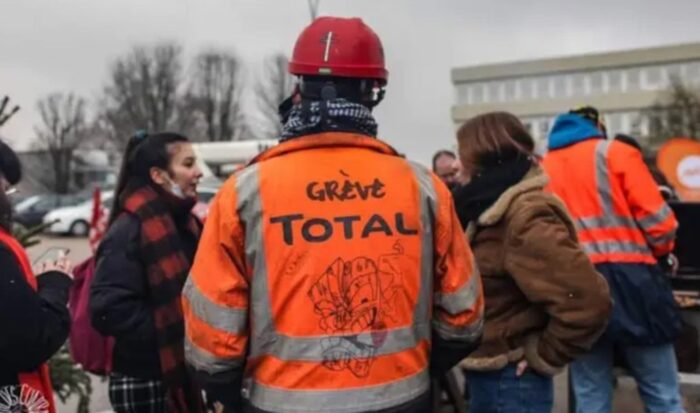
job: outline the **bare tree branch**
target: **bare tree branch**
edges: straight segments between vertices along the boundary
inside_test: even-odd
[[[41,119],[41,125],[34,127],[39,141],[39,147],[48,151],[52,163],[53,173],[51,185],[56,193],[66,193],[70,190],[71,176],[71,171],[75,150],[81,147],[85,142],[88,135],[86,116],[86,104],[84,99],[71,93],[53,93],[37,101],[37,106]]]
[[[110,78],[105,88],[100,104],[101,108],[99,117],[102,127],[111,129],[106,135],[119,146],[123,145],[136,130],[145,129],[152,131],[160,131],[178,128],[189,123],[181,118],[191,115],[183,110],[184,106],[180,95],[183,85],[182,50],[180,46],[170,43],[164,43],[149,47],[135,47],[127,54],[114,62],[110,71]],[[184,133],[188,131],[179,130]]]
[[[199,54],[195,59],[194,67],[190,89],[186,97],[188,109],[196,111],[198,123],[197,134],[204,136],[210,141],[228,141],[236,139],[240,139],[244,121],[241,111],[241,87],[240,83],[241,67],[240,60],[235,55],[225,52],[210,51]]]
[[[10,98],[6,94],[0,103],[0,128],[21,109],[17,104],[10,108],[9,105]]]
[[[287,57],[281,54],[277,54],[266,59],[262,72],[262,76],[256,88],[256,94],[258,97],[260,109],[265,120],[265,125],[263,129],[264,138],[275,139],[280,136],[282,128],[278,111],[280,103],[291,95],[294,85],[294,78],[288,72],[288,61]]]
[[[657,143],[673,137],[682,136],[700,140],[700,93],[684,84],[678,77],[671,79],[671,88],[649,108],[642,114],[648,119],[650,134],[652,141]]]

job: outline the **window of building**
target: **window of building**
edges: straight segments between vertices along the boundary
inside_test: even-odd
[[[614,70],[607,73],[607,91],[613,93],[617,93],[622,92],[623,88],[622,83],[622,72],[618,70]]]
[[[470,99],[469,95],[470,89],[469,85],[465,84],[458,84],[456,88],[457,95],[456,99],[458,104],[468,104],[470,103]]]
[[[493,102],[493,96],[491,95],[491,91],[488,83],[484,82],[482,86],[483,90],[483,102],[486,103]]]
[[[517,81],[519,86],[520,94],[520,99],[525,101],[532,100],[536,98],[536,90],[535,85],[533,79],[529,78],[524,78],[526,79],[521,79]]]
[[[700,62],[692,62],[685,64],[685,71],[684,76],[686,81],[690,83],[694,83],[696,84],[700,83]]]
[[[663,87],[663,77],[662,68],[658,66],[651,66],[643,69],[643,83],[644,89],[649,90],[655,90]]]
[[[487,87],[488,87],[489,102],[503,102],[502,91],[502,82],[490,82]]]
[[[613,135],[617,133],[624,133],[623,124],[623,115],[619,113],[611,113],[606,116],[606,124],[609,134]]]
[[[604,76],[603,72],[598,71],[592,73],[589,75],[590,91],[590,95],[598,95],[604,93]]]
[[[551,97],[550,90],[550,77],[541,77],[536,79],[537,95],[537,99],[546,99]]]
[[[642,120],[641,116],[635,113],[629,113],[627,114],[629,125],[629,132],[633,137],[638,137],[643,135],[643,127]]]
[[[666,77],[665,85],[662,85],[665,87],[669,85],[674,81],[682,81],[684,78],[683,74],[684,70],[684,66],[680,64],[672,64],[665,67]]]
[[[564,98],[568,96],[568,84],[566,75],[557,75],[552,78],[552,96],[555,98]]]
[[[632,92],[640,90],[640,69],[636,68],[632,68],[625,71],[625,81],[626,79],[625,90],[627,92]]]
[[[517,90],[517,85],[516,81],[512,80],[510,80],[505,82],[504,89],[505,101],[514,101],[518,99]]]
[[[639,113],[635,116],[637,117],[637,121],[639,124],[639,128],[640,132],[637,136],[642,139],[648,137],[650,132],[648,120],[646,117],[642,116]]]
[[[580,73],[572,74],[571,81],[571,97],[580,97],[586,95],[586,82],[585,75]]]
[[[473,84],[471,87],[471,93],[470,93],[472,104],[480,104],[484,102],[484,86],[481,84]]]

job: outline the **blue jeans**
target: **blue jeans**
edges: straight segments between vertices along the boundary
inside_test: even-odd
[[[553,381],[551,377],[545,377],[529,369],[520,377],[516,377],[516,366],[512,364],[500,370],[479,372],[475,371],[467,371],[465,375],[470,396],[470,413],[551,413],[553,406]]]
[[[639,393],[645,405],[645,413],[682,413],[683,411],[679,388],[676,360],[672,343],[652,346],[618,346],[619,354],[625,357],[627,369],[637,382]],[[577,413],[608,413],[612,411],[613,385],[612,375],[614,346],[610,340],[601,340],[591,351],[574,361],[569,367],[573,383]]]

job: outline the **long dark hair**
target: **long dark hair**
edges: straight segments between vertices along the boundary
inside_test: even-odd
[[[12,185],[16,185],[21,180],[22,170],[20,161],[16,153],[4,142],[0,140],[0,180],[4,179]],[[12,216],[13,208],[10,200],[4,191],[0,191],[0,227],[11,233],[12,227]]]
[[[170,151],[170,144],[189,142],[188,138],[180,134],[168,132],[151,134],[140,132],[130,138],[127,144],[115,190],[113,207],[108,222],[109,227],[124,210],[120,199],[128,185],[143,185],[152,184],[150,176],[150,169],[155,167],[167,170],[171,161],[172,155]]]
[[[8,232],[12,232],[12,221],[13,209],[12,204],[8,197],[4,191],[0,191],[0,225],[4,230]],[[0,179],[3,179],[3,175],[0,171]]]

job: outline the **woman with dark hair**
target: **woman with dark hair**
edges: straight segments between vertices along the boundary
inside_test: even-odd
[[[11,190],[11,186],[17,184],[21,177],[21,168],[16,153],[0,140],[0,331],[0,411],[43,411],[56,413],[48,369],[45,363],[63,344],[67,338],[70,327],[70,319],[67,307],[69,289],[72,282],[70,263],[65,257],[60,256],[55,260],[41,264],[35,277],[28,257],[23,247],[11,234],[12,208],[7,195]]]
[[[472,412],[551,412],[553,400],[553,376],[575,357],[590,348],[604,328],[611,305],[607,285],[602,277],[597,273],[577,242],[575,228],[562,202],[544,190],[548,180],[533,157],[534,141],[519,120],[509,113],[489,113],[468,120],[458,131],[462,186],[454,192],[457,212],[470,240],[477,264],[481,272],[486,304],[484,334],[481,346],[460,364],[466,371]]]
[[[114,410],[119,413],[154,412],[197,412],[202,410],[201,394],[188,375],[184,362],[184,327],[180,297],[199,239],[201,225],[191,213],[197,199],[197,186],[202,174],[196,163],[196,156],[187,138],[173,133],[160,133],[148,135],[142,133],[132,137],[128,143],[116,189],[114,206],[110,215],[108,230],[98,250],[95,276],[90,293],[90,312],[93,325],[101,334],[115,338],[109,387],[110,400]]]

